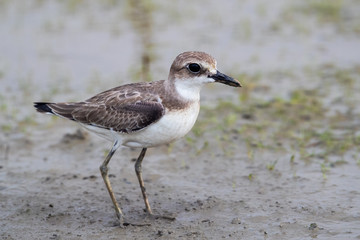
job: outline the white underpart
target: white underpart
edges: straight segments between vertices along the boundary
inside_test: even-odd
[[[99,127],[93,125],[89,125],[85,124],[79,122],[80,125],[90,131],[95,133],[101,137],[102,137],[110,141],[115,141],[117,138],[117,133],[116,133],[112,130],[109,131],[108,129]]]
[[[181,138],[189,132],[195,123],[198,116],[200,106],[198,101],[196,101],[187,108],[188,109],[167,112],[159,121],[142,130],[135,133],[124,136],[124,134],[120,135],[122,142],[123,141],[122,145],[130,147],[153,147],[169,143]]]

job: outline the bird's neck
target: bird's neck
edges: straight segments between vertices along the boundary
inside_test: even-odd
[[[200,92],[202,85],[203,84],[197,84],[192,81],[192,79],[170,79],[166,81],[166,87],[168,92],[172,94],[172,96],[177,95],[178,99],[185,102],[190,102],[199,101],[200,99]]]

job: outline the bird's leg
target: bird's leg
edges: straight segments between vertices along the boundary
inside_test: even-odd
[[[135,166],[135,170],[140,186],[144,201],[146,209],[146,211],[150,214],[152,214],[152,212],[148,199],[145,188],[144,183],[142,176],[142,161],[145,155],[147,148],[143,148],[139,156],[136,161]]]
[[[118,143],[118,141],[115,141],[113,146],[108,154],[100,167],[100,171],[105,184],[108,191],[111,199],[115,208],[117,218],[119,219],[121,225],[123,224],[124,220],[123,214],[119,205],[118,202],[117,202],[110,183],[108,175],[108,168],[107,166],[111,159],[113,155],[119,146]]]
[[[146,192],[146,187],[145,189],[144,182],[142,176],[142,161],[145,155],[147,148],[143,148],[139,156],[136,161],[135,166],[135,170],[140,186],[144,201],[147,213],[151,216],[156,218],[161,217],[159,218],[164,218],[169,220],[173,220],[176,218],[171,216],[154,215],[152,212],[148,199]]]
[[[147,226],[151,225],[147,223],[141,224],[143,223],[132,223],[125,221],[124,216],[120,207],[120,206],[116,200],[116,199],[111,186],[108,175],[108,168],[107,166],[116,150],[118,149],[119,145],[118,141],[115,141],[113,145],[113,146],[100,167],[100,171],[111,199],[115,208],[117,218],[119,219],[120,224],[121,228],[123,226],[131,225],[136,226]]]

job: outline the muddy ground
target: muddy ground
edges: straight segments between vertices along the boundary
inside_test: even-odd
[[[260,1],[201,1],[186,4],[182,1],[143,1],[135,2],[97,1],[0,1],[0,235],[1,239],[311,239],[360,239],[360,17],[360,4],[356,1]],[[176,214],[176,221],[147,219],[133,166],[140,149],[120,148],[110,163],[111,182],[125,214],[132,222],[148,222],[150,226],[120,228],[98,168],[112,144],[84,130],[72,122],[36,113],[31,103],[35,101],[71,101],[82,100],[109,88],[126,83],[166,78],[171,63],[177,54],[187,50],[201,50],[212,54],[218,61],[218,67],[221,71],[239,79],[245,87],[238,89],[216,84],[203,88],[201,113],[195,127],[184,139],[169,145],[148,150],[143,163],[143,172],[151,206],[156,214]]]

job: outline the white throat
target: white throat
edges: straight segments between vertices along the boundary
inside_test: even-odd
[[[204,77],[195,77],[197,78],[193,78],[185,79],[187,78],[179,79],[175,79],[175,84],[174,82],[175,89],[184,100],[191,101],[199,101],[200,99],[200,91],[202,87],[204,84],[214,82],[214,80],[210,78]]]

